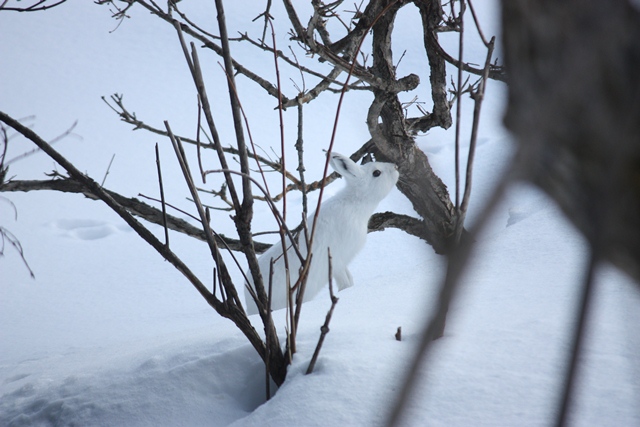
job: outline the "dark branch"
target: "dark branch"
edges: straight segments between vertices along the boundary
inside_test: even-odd
[[[0,184],[0,192],[24,192],[42,190],[51,190],[70,193],[82,194],[93,201],[100,199],[80,183],[70,178],[63,179],[41,180],[26,180],[10,181]],[[164,226],[162,211],[135,198],[128,198],[107,189],[103,189],[105,192],[132,214],[152,223]],[[202,228],[196,227],[184,220],[171,215],[167,214],[167,228],[193,237],[202,241],[206,241],[206,237]],[[220,235],[219,244],[224,244],[233,250],[241,250],[240,241]],[[256,252],[263,253],[271,245],[255,242]]]
[[[53,8],[62,4],[68,0],[60,0],[53,4],[48,4],[50,5],[45,4],[47,0],[40,0],[30,6],[22,7],[6,7],[5,4],[9,1],[4,1],[2,5],[0,5],[0,11],[30,12],[42,11]]]
[[[439,43],[435,43],[431,46],[436,50],[436,53],[448,62],[458,68],[462,68],[462,70],[476,75],[481,76],[484,74],[484,69],[471,66],[467,63],[461,62],[450,55],[441,47]],[[492,64],[489,65],[488,78],[498,81],[507,82],[507,73],[505,67]]]
[[[375,213],[370,219],[368,225],[368,232],[374,232],[383,231],[387,228],[394,228],[399,229],[409,234],[429,242],[429,235],[427,231],[427,225],[423,220],[413,217],[407,215],[399,214],[392,212],[386,212],[382,213]]]

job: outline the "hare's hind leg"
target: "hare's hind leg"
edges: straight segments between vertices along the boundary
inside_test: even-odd
[[[333,276],[338,286],[338,290],[342,290],[349,287],[353,286],[353,279],[349,271],[346,267],[344,270],[338,271],[333,271]]]

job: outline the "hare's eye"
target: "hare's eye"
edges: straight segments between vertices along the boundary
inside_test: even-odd
[[[377,177],[381,175],[381,171],[379,170],[374,170],[373,172],[373,176],[376,177]]]

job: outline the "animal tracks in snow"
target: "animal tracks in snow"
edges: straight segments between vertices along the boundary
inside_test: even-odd
[[[126,224],[121,224],[115,225],[107,221],[90,219],[59,219],[46,224],[56,235],[82,240],[95,240],[105,238],[111,235],[123,232],[127,232],[131,230]]]

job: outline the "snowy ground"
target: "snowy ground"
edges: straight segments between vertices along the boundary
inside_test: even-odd
[[[36,277],[34,281],[14,251],[8,247],[0,261],[0,426],[375,426],[383,423],[410,359],[443,272],[443,260],[422,242],[395,230],[370,235],[366,247],[350,268],[357,285],[342,292],[314,375],[304,376],[330,301],[326,293],[305,305],[297,353],[285,384],[269,402],[264,403],[264,371],[258,356],[234,326],[214,313],[184,279],[102,205],[73,194],[41,193],[2,193],[16,208],[0,198],[0,224],[18,236]],[[552,422],[573,324],[577,292],[586,258],[585,243],[549,199],[531,187],[522,185],[513,188],[479,241],[477,253],[465,278],[462,296],[451,309],[445,336],[437,342],[407,409],[407,426],[545,426]],[[114,152],[116,156],[105,185],[126,195],[157,194],[153,142],[167,143],[140,132],[130,132],[99,98],[122,92],[134,111],[158,126],[167,118],[177,132],[194,130],[194,93],[173,31],[139,10],[116,31],[107,11],[88,2],[75,2],[44,13],[21,15],[0,12],[4,41],[0,46],[0,109],[15,117],[36,116],[25,122],[50,140],[79,120],[76,129],[55,147],[100,181]],[[578,399],[571,419],[578,426],[640,426],[640,336],[640,294],[628,278],[606,265],[598,272],[596,307],[581,364]],[[474,217],[513,148],[499,121],[504,88],[492,83],[483,112],[470,221]],[[368,98],[355,97],[344,108],[336,150],[348,154],[367,138],[362,112]],[[452,187],[453,132],[433,131],[419,140],[438,174]],[[335,98],[307,110],[307,123],[310,159],[321,158],[335,108]],[[211,264],[205,244],[173,233],[172,245],[204,279],[211,275]],[[11,165],[9,173],[23,179],[40,179],[56,166],[41,153]],[[167,149],[163,158],[168,194],[180,205],[185,190]],[[257,114],[250,116],[263,145],[277,144],[277,125]],[[395,189],[379,209],[411,212],[407,201]],[[397,26],[398,43],[414,44],[411,25]],[[487,32],[496,31],[492,8],[486,9]],[[272,100],[257,97],[247,108],[275,105]],[[15,139],[8,159],[28,148]],[[230,6],[231,26],[243,22]],[[403,342],[393,339],[398,326],[402,326]],[[208,60],[212,75],[219,70],[214,58]],[[419,66],[407,55],[401,66]],[[246,57],[251,65],[270,60]],[[310,174],[318,173],[317,162],[310,162]],[[268,223],[265,209],[256,220]],[[282,34],[278,42],[285,48],[288,39]]]

